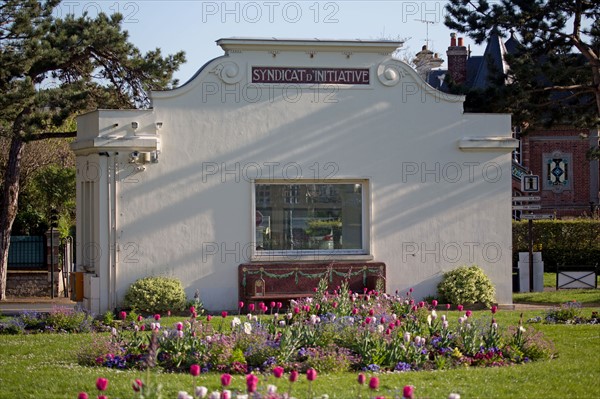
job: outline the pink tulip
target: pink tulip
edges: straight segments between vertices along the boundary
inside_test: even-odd
[[[98,378],[96,382],[96,388],[100,391],[105,391],[107,388],[108,384],[108,380],[105,378]]]
[[[229,374],[222,374],[221,377],[221,383],[223,387],[229,386],[231,384],[232,376]]]
[[[144,318],[140,315],[138,315],[137,320],[139,322],[141,322],[143,319]]]
[[[155,314],[154,317],[155,321],[159,321],[161,317],[160,314]]]
[[[284,368],[280,366],[277,366],[273,368],[273,375],[277,378],[281,378],[284,372]]]
[[[169,309],[167,312],[167,316],[171,316],[171,312]]]
[[[464,305],[459,304],[457,307],[458,311],[462,311],[464,307],[462,306]]]
[[[127,316],[127,313],[125,311],[121,311],[120,314],[120,318],[121,320],[125,320]]]
[[[403,398],[406,399],[414,399],[414,387],[412,386],[406,385],[408,386],[404,386],[403,391]]]
[[[367,325],[371,323],[371,319],[370,317],[366,317],[365,320],[365,322]]]
[[[258,382],[258,378],[256,375],[252,374],[248,374],[246,377],[247,392],[251,393],[256,392]]]
[[[446,304],[446,308],[448,311],[451,307],[451,304],[449,303]]]
[[[298,371],[294,370],[293,369],[290,373],[289,380],[291,382],[296,382],[298,379],[299,374]]]
[[[317,377],[317,371],[313,368],[309,368],[306,372],[306,376],[308,381],[314,381]]]
[[[369,382],[369,388],[373,390],[377,390],[379,387],[379,378],[377,377],[372,377]]]
[[[207,320],[209,323],[212,319],[212,316],[211,315],[207,315]]]
[[[77,399],[89,399],[89,397],[87,393],[85,392],[80,392],[78,395]]]
[[[176,326],[177,331],[182,331],[183,329],[183,324],[182,322],[178,322],[177,321]]]
[[[190,313],[195,313],[196,311],[195,307],[193,306],[192,305],[189,309]]]
[[[366,377],[363,373],[359,373],[358,376],[358,383],[362,385],[366,382]]]
[[[242,309],[244,307],[244,303],[243,301],[239,301],[238,306],[238,308]]]
[[[434,299],[433,301],[432,299],[432,303],[431,303],[434,308],[437,307],[438,303],[438,301]]]
[[[498,308],[496,305],[493,305],[491,308],[492,315],[493,314],[495,314],[497,312]]]
[[[465,317],[470,317],[472,316],[472,312],[471,310],[467,310],[465,314],[467,316]]]
[[[98,395],[97,399],[107,399],[109,398],[105,395]]]
[[[227,311],[222,311],[221,314],[222,318],[226,318],[228,314]]]
[[[283,305],[282,302],[277,302],[277,308],[280,309],[281,309]]]
[[[200,373],[200,366],[197,364],[192,364],[190,367],[190,373],[193,377],[197,377]]]
[[[368,313],[370,315],[368,316],[373,316],[374,314],[374,310],[372,309],[370,309]]]
[[[332,305],[332,306],[335,310],[338,306],[338,302],[333,302]]]
[[[251,312],[253,312],[255,309],[255,305],[252,303],[251,302],[248,306],[248,310]]]
[[[272,301],[270,304],[271,309],[272,308],[275,308],[276,306],[276,302]]]

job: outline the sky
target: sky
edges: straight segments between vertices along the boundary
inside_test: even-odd
[[[450,41],[450,30],[443,25],[445,0],[406,1],[355,1],[351,0],[325,1],[308,0],[304,1],[270,0],[259,1],[147,0],[122,1],[112,0],[64,0],[55,12],[59,17],[70,13],[79,14],[86,10],[92,18],[100,12],[111,14],[117,11],[124,15],[123,28],[129,32],[131,42],[144,52],[159,47],[164,54],[172,54],[181,50],[185,51],[187,61],[175,75],[181,84],[187,81],[208,61],[223,54],[223,50],[214,43],[221,38],[234,37],[348,39],[375,40],[379,39],[404,40],[404,55],[411,57],[419,51],[429,37],[429,48],[446,60],[445,53]],[[471,45],[474,55],[483,53],[484,48],[465,38],[465,45]]]

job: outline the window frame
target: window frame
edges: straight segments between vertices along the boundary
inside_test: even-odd
[[[371,215],[372,209],[370,180],[365,178],[350,178],[346,179],[262,179],[252,180],[250,185],[251,195],[251,226],[252,248],[251,261],[256,262],[281,261],[321,261],[344,260],[372,260],[371,241]],[[261,184],[266,185],[296,185],[319,184],[362,184],[362,210],[361,219],[362,249],[312,249],[290,250],[257,250],[256,223],[256,186]]]

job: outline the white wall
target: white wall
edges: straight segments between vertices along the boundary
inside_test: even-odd
[[[146,275],[174,275],[183,281],[190,298],[197,288],[207,309],[235,309],[237,301],[237,265],[248,260],[247,246],[253,239],[252,179],[259,165],[263,178],[325,177],[369,179],[371,191],[371,259],[387,263],[387,290],[403,292],[414,286],[417,297],[432,294],[443,272],[464,264],[482,265],[497,287],[497,302],[511,304],[511,201],[510,148],[498,146],[486,149],[459,150],[459,141],[465,137],[510,137],[509,115],[470,115],[462,113],[462,98],[444,95],[424,85],[409,67],[367,47],[321,48],[311,59],[306,50],[310,44],[282,48],[275,58],[260,45],[213,60],[191,82],[173,91],[153,93],[153,121],[163,123],[159,131],[160,161],[136,172],[127,161],[127,149],[122,138],[118,158],[123,162],[118,178],[117,240],[120,248],[115,295],[120,301],[130,283]],[[370,67],[371,83],[367,88],[289,86],[284,96],[280,85],[258,89],[247,84],[250,66]],[[377,76],[392,67],[400,79],[395,85]],[[123,119],[125,125],[130,114],[110,116]],[[299,166],[303,175],[295,176]],[[254,100],[259,92],[261,100]]]

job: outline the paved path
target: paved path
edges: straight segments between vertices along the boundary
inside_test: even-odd
[[[74,308],[77,304],[77,302],[72,302],[69,298],[61,297],[57,297],[53,299],[42,297],[21,298],[9,297],[4,301],[0,301],[0,314],[17,314],[24,311],[48,312],[57,307],[67,307]]]

